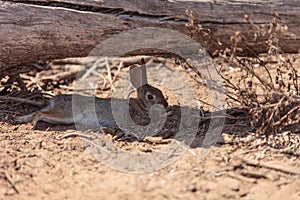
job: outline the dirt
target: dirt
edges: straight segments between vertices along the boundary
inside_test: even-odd
[[[33,130],[30,124],[15,124],[13,119],[17,115],[29,113],[40,108],[36,107],[9,102],[1,105],[0,122],[0,199],[300,199],[300,193],[300,137],[299,133],[286,132],[279,134],[268,140],[263,136],[259,136],[253,133],[234,135],[230,133],[222,133],[222,140],[208,148],[204,148],[199,145],[184,145],[174,139],[150,138],[144,141],[130,140],[126,138],[117,138],[109,132],[101,134],[101,138],[128,153],[137,152],[141,155],[149,155],[157,152],[162,153],[161,149],[175,142],[182,148],[162,158],[168,158],[171,163],[161,169],[148,172],[145,170],[131,171],[105,159],[99,160],[91,150],[88,141],[76,136],[59,139],[63,135],[77,131],[75,125],[53,125],[39,121],[37,129]],[[51,93],[66,92],[66,87],[56,87],[64,84],[68,86],[66,82],[61,83],[57,81],[56,85],[52,85]],[[209,99],[206,89],[198,85],[196,95],[201,99]],[[123,165],[135,164],[135,160],[124,159]],[[167,100],[176,104],[178,100],[170,94]],[[58,69],[54,66],[45,72],[55,74]],[[100,92],[103,96],[108,95],[109,91]],[[149,160],[138,160],[147,164]],[[231,76],[238,72],[231,71]],[[123,169],[123,171],[117,170],[115,168]]]

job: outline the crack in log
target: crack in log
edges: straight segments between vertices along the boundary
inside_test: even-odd
[[[89,5],[82,5],[64,2],[46,1],[48,2],[38,1],[33,1],[11,0],[1,0],[4,2],[18,3],[37,6],[50,7],[65,8],[78,11],[82,11],[99,13],[104,14],[115,15],[123,19],[130,19],[136,17],[140,19],[147,19],[148,22],[150,20],[149,19],[157,21],[172,21],[176,23],[180,22],[187,23],[188,21],[187,19],[183,19],[167,16],[169,15],[152,15],[140,13],[136,11],[127,11],[122,8],[116,8],[100,7]]]
[[[173,23],[179,25],[183,25],[188,23],[188,19],[182,18],[166,15],[153,15],[141,13],[137,11],[129,11],[122,8],[118,8],[100,7],[89,5],[83,5],[65,2],[47,1],[48,2],[40,1],[8,0],[1,0],[4,2],[17,3],[29,5],[41,6],[46,7],[50,7],[65,8],[78,11],[92,12],[110,15],[114,15],[124,20],[136,20],[152,22],[164,22]],[[214,21],[208,20],[210,21],[203,21],[199,20],[200,24],[204,25],[205,24],[214,24],[218,25],[220,24],[233,25],[237,24],[238,25],[247,24],[244,22],[232,22]],[[264,22],[259,24],[265,24]]]

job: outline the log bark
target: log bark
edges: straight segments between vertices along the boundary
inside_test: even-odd
[[[241,31],[245,38],[252,38],[256,31],[253,27],[257,25],[269,25],[275,12],[279,14],[282,24],[287,25],[292,35],[278,35],[280,48],[287,53],[298,53],[300,48],[299,37],[300,28],[299,24],[300,14],[300,6],[298,0],[279,1],[259,0],[254,1],[234,0],[223,1],[213,0],[195,0],[191,1],[171,0],[101,0],[15,0],[0,0],[0,70],[40,60],[49,60],[70,57],[79,57],[88,55],[91,50],[102,41],[120,32],[140,27],[161,27],[179,31],[190,36],[206,48],[211,53],[218,49],[224,49],[231,46],[230,37],[234,35],[236,31]],[[186,26],[189,20],[185,10],[191,10],[203,28],[210,31],[209,37],[198,34],[192,34]],[[244,54],[261,53],[266,52],[266,43],[254,42],[250,39],[246,44],[248,48],[244,48]],[[246,13],[253,22],[252,26],[243,20]],[[133,54],[148,53],[142,50]]]

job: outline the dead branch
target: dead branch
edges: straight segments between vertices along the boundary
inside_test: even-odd
[[[283,172],[284,173],[300,175],[300,168],[298,167],[291,166],[279,164],[280,163],[268,162],[261,162],[251,159],[241,159],[243,163],[244,163],[248,165],[259,167],[262,167],[277,171]]]
[[[14,102],[23,103],[36,106],[40,106],[39,107],[44,105],[44,102],[40,102],[28,99],[16,97],[4,96],[0,96],[0,101],[9,102],[9,101]]]

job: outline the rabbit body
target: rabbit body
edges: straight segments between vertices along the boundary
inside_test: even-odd
[[[34,128],[39,120],[54,124],[71,124],[76,123],[85,126],[101,126],[110,127],[117,126],[114,116],[117,116],[118,122],[123,121],[126,123],[130,117],[134,123],[138,125],[146,125],[150,123],[149,110],[153,105],[158,104],[166,108],[168,104],[160,90],[148,84],[147,79],[145,62],[142,58],[142,66],[133,65],[130,69],[130,77],[132,85],[136,88],[137,98],[131,98],[127,100],[123,99],[106,98],[102,98],[83,96],[76,94],[60,94],[52,98],[49,102],[47,106],[40,111],[16,118],[16,122],[23,123],[31,122]]]
[[[51,99],[46,107],[37,112],[17,118],[16,121],[20,123],[26,123],[31,122],[34,128],[39,120],[54,124],[71,124],[76,123],[85,126],[90,126],[94,127],[99,126],[111,127],[118,126],[114,118],[112,110],[112,106],[114,106],[114,113],[119,114],[129,113],[131,115],[129,116],[124,115],[123,119],[126,120],[127,116],[131,118],[135,124],[144,126],[150,123],[149,110],[153,104],[159,104],[166,108],[168,104],[160,90],[147,84],[137,89],[138,94],[136,98],[130,98],[129,101],[124,99],[105,98],[101,98],[78,95],[79,94],[61,94],[57,95]],[[122,105],[125,105],[129,103],[129,111]]]

